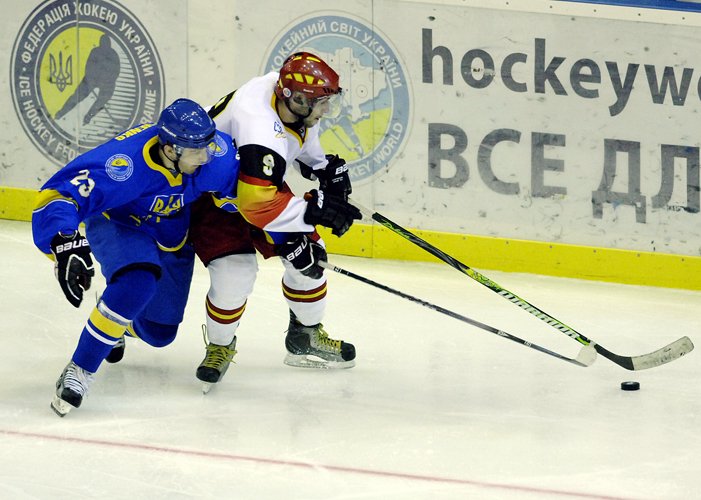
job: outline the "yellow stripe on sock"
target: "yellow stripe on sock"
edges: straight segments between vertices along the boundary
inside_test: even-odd
[[[90,322],[102,333],[110,337],[117,339],[123,336],[125,331],[124,325],[110,319],[103,315],[96,306],[93,310],[89,318]]]
[[[210,303],[207,299],[206,304],[207,313],[210,317],[218,319],[224,322],[233,322],[238,320],[243,314],[246,308],[246,304],[235,310],[230,314],[221,313],[221,309],[215,309]]]
[[[316,293],[312,293],[309,291],[301,291],[301,293],[292,293],[291,289],[287,288],[283,286],[283,295],[288,298],[292,300],[299,300],[312,301],[317,298],[322,297],[327,293],[327,288],[328,287],[324,286],[317,290]]]

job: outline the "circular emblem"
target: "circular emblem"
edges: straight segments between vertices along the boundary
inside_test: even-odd
[[[224,156],[228,151],[228,147],[227,143],[224,138],[217,134],[216,134],[212,142],[209,147],[212,152],[213,156],[218,157]]]
[[[351,178],[355,183],[370,178],[377,172],[388,167],[401,150],[408,135],[411,109],[410,102],[410,91],[401,60],[396,51],[378,31],[358,20],[344,16],[322,15],[297,22],[282,34],[268,53],[265,71],[278,71],[288,56],[299,51],[307,51],[318,55],[340,74],[340,84],[343,89],[341,114],[336,118],[325,117],[320,123],[320,137],[322,145],[327,152],[337,153],[347,161]]]
[[[77,2],[73,0],[46,0],[37,7],[25,21],[17,36],[13,47],[11,67],[11,87],[14,106],[23,128],[34,144],[47,157],[60,166],[113,137],[119,132],[138,124],[155,121],[162,107],[165,93],[162,64],[150,37],[136,17],[114,0],[92,0],[88,2]]]
[[[123,154],[115,154],[108,159],[105,165],[108,176],[116,181],[125,181],[131,177],[134,168],[132,159],[128,156]]]

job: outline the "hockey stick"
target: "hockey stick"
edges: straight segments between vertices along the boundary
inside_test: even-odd
[[[570,358],[533,343],[527,341],[503,331],[465,316],[394,289],[331,264],[325,261],[319,261],[318,265],[324,268],[352,278],[413,302],[484,330],[538,351],[576,365],[583,367],[587,367],[594,363],[597,355],[595,350],[588,346],[583,346],[580,351],[576,359]]]
[[[624,356],[613,353],[545,312],[519,296],[502,287],[490,279],[437,248],[416,235],[378,213],[366,208],[354,201],[350,201],[364,214],[388,229],[406,239],[481,284],[560,331],[586,346],[592,345],[598,353],[627,370],[640,370],[652,368],[675,360],[692,351],[694,346],[690,339],[685,336],[653,352],[637,356]]]

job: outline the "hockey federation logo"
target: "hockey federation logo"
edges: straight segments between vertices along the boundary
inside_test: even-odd
[[[228,151],[228,146],[224,138],[217,134],[214,138],[212,142],[209,146],[213,156],[218,157],[224,156]]]
[[[137,124],[155,121],[163,103],[165,91],[162,64],[151,38],[135,16],[114,0],[92,0],[88,2],[69,0],[48,0],[43,2],[27,17],[15,40],[11,63],[12,95],[16,112],[25,131],[37,148],[54,163],[61,165],[113,137],[119,132]]]
[[[377,30],[358,20],[345,16],[328,15],[312,17],[301,22],[297,22],[284,32],[272,47],[265,65],[266,72],[279,70],[286,58],[294,52],[307,51],[317,54],[339,73],[341,86],[344,90],[341,112],[337,119],[325,118],[320,121],[320,138],[325,151],[338,154],[348,162],[350,176],[354,182],[372,178],[377,172],[388,168],[401,151],[409,132],[411,107],[409,85],[398,53]]]
[[[131,177],[134,169],[133,161],[129,156],[122,154],[115,154],[108,159],[106,163],[106,171],[109,177],[116,181],[121,182],[125,181]]]

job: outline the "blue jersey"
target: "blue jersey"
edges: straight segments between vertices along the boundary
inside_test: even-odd
[[[155,124],[144,124],[129,130],[73,160],[51,177],[41,189],[32,217],[32,228],[35,245],[44,253],[51,254],[50,241],[60,231],[70,232],[77,229],[80,222],[92,216],[101,214],[116,223],[137,228],[149,234],[163,250],[172,251],[182,247],[186,240],[189,221],[189,205],[204,193],[215,193],[224,209],[234,211],[239,164],[237,152],[229,135],[217,131],[214,141],[216,147],[210,162],[200,167],[191,175],[174,172],[162,166],[158,154],[159,144]]]

